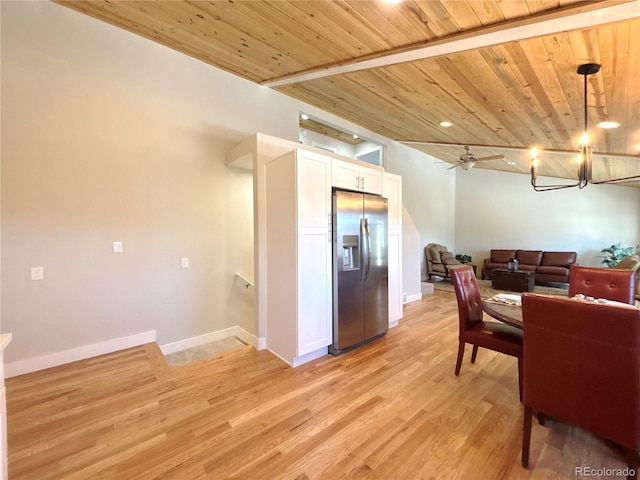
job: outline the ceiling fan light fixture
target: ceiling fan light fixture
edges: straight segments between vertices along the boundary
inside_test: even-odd
[[[475,162],[471,161],[467,161],[469,162],[466,162],[461,165],[463,169],[467,171],[471,169],[475,166]]]
[[[533,148],[531,152],[532,159],[531,168],[531,184],[535,191],[546,191],[576,187],[580,189],[584,188],[588,184],[603,184],[618,183],[633,180],[640,179],[640,175],[598,181],[594,181],[592,177],[593,159],[593,146],[590,142],[589,129],[588,131],[587,77],[600,71],[601,65],[596,63],[588,63],[579,66],[577,70],[577,74],[584,76],[584,129],[581,139],[581,143],[577,160],[577,180],[574,184],[554,185],[537,185],[537,168],[538,164],[537,149]]]

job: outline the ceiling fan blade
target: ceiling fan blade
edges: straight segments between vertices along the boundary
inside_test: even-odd
[[[462,163],[458,163],[446,169],[449,170],[450,170],[459,166],[463,164]]]
[[[503,155],[497,154],[499,155],[494,155],[490,156],[475,158],[474,161],[493,160],[501,159],[504,158],[504,155]]]

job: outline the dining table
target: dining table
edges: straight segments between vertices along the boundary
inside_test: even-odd
[[[520,304],[504,303],[494,300],[491,298],[482,299],[482,306],[485,313],[501,322],[515,327],[521,329],[523,328],[522,312],[522,308]]]

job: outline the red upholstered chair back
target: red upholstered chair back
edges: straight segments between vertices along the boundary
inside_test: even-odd
[[[569,297],[579,294],[596,298],[602,298],[635,305],[636,272],[629,270],[622,270],[606,268],[584,267],[575,265],[571,267],[569,286]]]
[[[522,297],[524,341],[523,405],[555,418],[565,421],[635,450],[640,449],[640,309],[630,306],[618,306],[524,293]]]
[[[482,301],[476,277],[471,266],[456,267],[450,271],[452,281],[456,294],[458,306],[460,327],[460,333],[464,332],[475,324],[483,320],[483,316]]]

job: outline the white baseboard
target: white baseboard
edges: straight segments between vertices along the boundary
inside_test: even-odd
[[[257,349],[259,343],[257,338],[237,325],[229,328],[175,342],[170,343],[160,346],[162,353],[166,355],[223,339],[234,336]]]
[[[5,374],[6,378],[33,372],[60,365],[113,352],[156,341],[156,331],[154,330],[137,334],[88,345],[68,350],[53,353],[15,362],[5,363]]]
[[[390,319],[389,324],[389,329],[393,328],[398,326],[399,322],[399,319]]]
[[[417,294],[408,295],[406,296],[406,300],[403,302],[404,304],[412,302],[421,300],[422,298],[422,293],[415,293]]]

